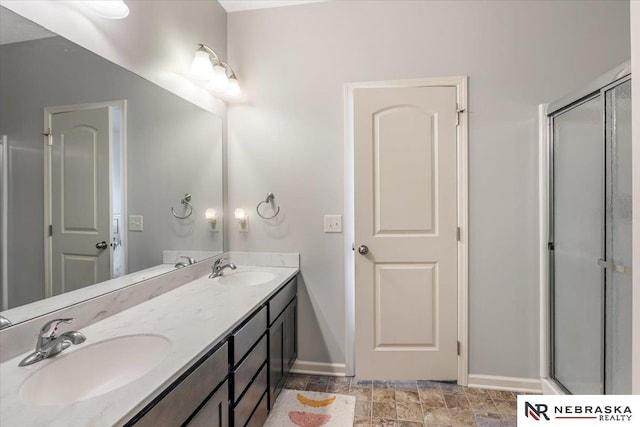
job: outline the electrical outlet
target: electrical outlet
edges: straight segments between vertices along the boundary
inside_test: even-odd
[[[342,215],[324,215],[324,233],[342,233]]]
[[[128,227],[129,231],[143,231],[143,216],[141,215],[129,215],[128,220]]]

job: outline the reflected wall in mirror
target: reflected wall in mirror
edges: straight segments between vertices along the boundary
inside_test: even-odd
[[[14,314],[16,308],[29,303],[35,316],[62,307],[153,275],[169,271],[188,263],[188,259],[176,259],[183,254],[200,259],[223,252],[223,243],[221,215],[223,211],[222,126],[220,118],[138,76],[0,6],[0,135],[5,136],[0,156],[2,199],[2,261],[0,304],[1,313],[14,323],[25,320]],[[59,306],[35,302],[67,291]],[[219,216],[214,230],[205,216],[206,209],[215,209]],[[111,279],[110,285],[89,286]]]

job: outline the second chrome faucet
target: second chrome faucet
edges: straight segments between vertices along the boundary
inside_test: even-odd
[[[228,268],[234,271],[237,267],[231,262],[230,258],[221,258],[216,260],[212,266],[212,271],[208,278],[214,278],[219,277],[223,275],[224,269]]]

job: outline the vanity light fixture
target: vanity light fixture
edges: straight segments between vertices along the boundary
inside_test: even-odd
[[[191,73],[193,77],[199,80],[209,80],[208,88],[219,94],[224,95],[229,98],[238,98],[241,94],[241,90],[236,76],[234,71],[229,64],[221,60],[217,54],[210,48],[207,45],[199,44],[194,56],[191,68]]]
[[[104,18],[111,19],[123,19],[129,15],[129,9],[123,0],[84,0],[83,3],[86,7],[94,13]]]
[[[205,212],[205,216],[211,227],[211,231],[217,231],[217,220],[218,218],[215,209],[211,208],[207,208]]]
[[[240,231],[243,232],[248,232],[248,217],[245,212],[243,208],[236,208],[234,212],[234,216],[235,218],[238,222],[240,226]]]

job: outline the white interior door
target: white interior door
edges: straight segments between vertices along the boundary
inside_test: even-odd
[[[51,223],[52,227],[50,260],[52,280],[52,294],[56,295],[109,279],[111,275],[111,251],[109,243],[111,239],[111,194],[110,181],[111,159],[111,107],[105,107],[51,114],[51,131],[53,144],[50,148],[50,185]]]
[[[430,87],[360,88],[353,90],[354,130],[355,248],[355,366],[357,377],[365,379],[418,379],[457,380],[457,242],[456,129],[457,121],[456,86],[434,86]],[[369,253],[358,253],[366,247]]]

